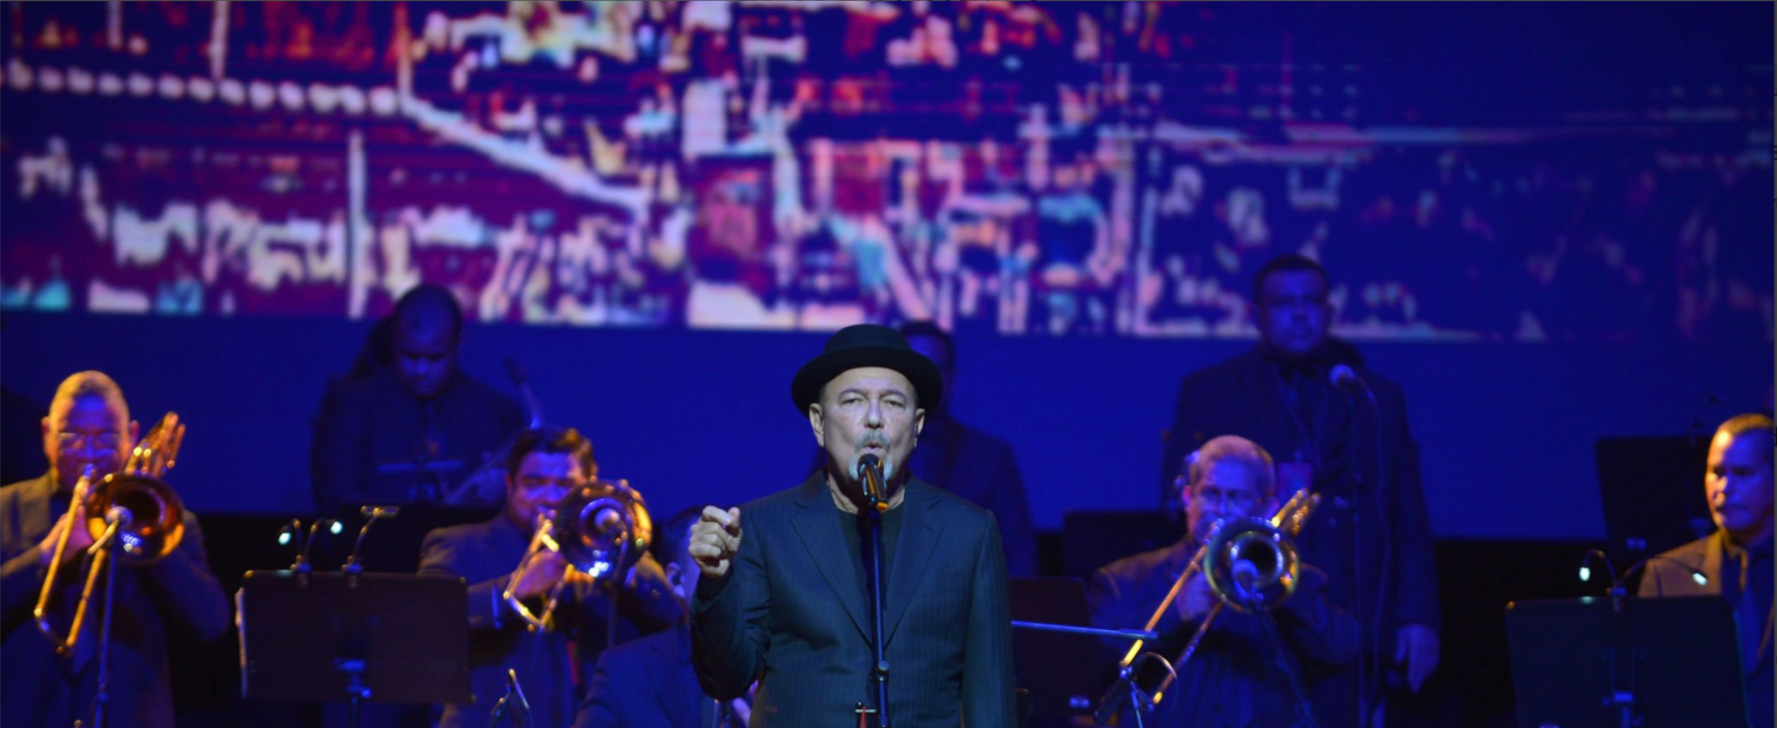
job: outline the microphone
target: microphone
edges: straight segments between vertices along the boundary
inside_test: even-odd
[[[1652,555],[1636,562],[1620,574],[1616,573],[1610,559],[1601,551],[1596,549],[1587,551],[1578,575],[1583,583],[1591,579],[1591,564],[1595,558],[1604,563],[1608,572],[1611,583],[1607,593],[1614,613],[1621,615],[1625,609],[1628,597],[1627,584],[1631,576],[1648,566],[1653,561],[1663,561],[1670,562],[1685,569],[1693,582],[1700,586],[1708,585],[1710,579],[1695,566],[1680,560],[1663,555]]]
[[[1239,590],[1243,603],[1257,603],[1261,598],[1257,593],[1255,586],[1260,577],[1260,573],[1256,565],[1250,560],[1242,559],[1234,562],[1231,573]]]
[[[1364,392],[1369,392],[1368,386],[1349,365],[1343,364],[1335,364],[1329,371],[1329,382],[1339,388]]]
[[[352,575],[360,574],[363,569],[359,557],[363,542],[370,529],[380,519],[399,517],[400,511],[400,506],[377,506],[367,505],[360,508],[360,513],[368,518],[361,528],[351,553],[341,568],[341,572]]]
[[[529,413],[528,428],[535,429],[542,427],[541,406],[529,386],[529,378],[527,370],[514,358],[509,356],[504,359],[509,378],[520,391],[525,399]]]
[[[1231,572],[1239,585],[1250,590],[1259,579],[1260,573],[1254,563],[1248,560],[1242,559],[1234,562]]]
[[[875,509],[880,512],[888,510],[889,505],[888,495],[884,482],[884,476],[880,460],[875,454],[867,454],[859,458],[860,473],[865,495]]]

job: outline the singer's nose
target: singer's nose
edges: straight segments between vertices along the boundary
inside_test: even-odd
[[[869,406],[866,413],[866,425],[875,428],[880,427],[883,422],[882,411],[882,407],[880,401],[873,400]]]

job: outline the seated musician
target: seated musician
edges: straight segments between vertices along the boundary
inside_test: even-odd
[[[667,628],[681,619],[682,609],[659,564],[645,553],[627,573],[617,591],[618,621],[612,628],[610,581],[593,579],[580,572],[568,572],[564,558],[551,550],[542,552],[520,566],[534,535],[539,513],[554,509],[573,488],[598,475],[590,443],[574,429],[549,427],[523,432],[515,443],[509,465],[505,511],[486,522],[434,530],[425,537],[420,574],[460,576],[467,581],[471,638],[472,704],[445,706],[439,725],[449,727],[490,726],[493,710],[505,693],[508,669],[515,670],[532,713],[530,718],[512,717],[514,723],[548,728],[566,726],[573,720],[587,681],[612,631],[617,643]],[[535,613],[564,580],[548,630],[533,630],[503,596],[508,586]]]
[[[464,340],[464,314],[450,289],[425,283],[406,293],[369,344],[359,374],[330,383],[323,397],[310,452],[311,485],[320,515],[356,514],[359,505],[432,503],[494,505],[502,496],[461,494],[456,490],[506,439],[524,426],[523,410],[511,398],[461,370],[458,363]]]
[[[1283,726],[1313,724],[1312,709],[1303,697],[1305,665],[1342,666],[1355,660],[1359,647],[1358,622],[1330,599],[1324,574],[1302,563],[1295,592],[1278,607],[1269,611],[1270,627],[1258,615],[1225,607],[1215,616],[1192,658],[1184,665],[1154,711],[1142,717],[1147,726]],[[1182,488],[1188,534],[1176,545],[1121,559],[1097,570],[1089,583],[1089,598],[1094,627],[1139,629],[1145,626],[1218,521],[1249,517],[1270,518],[1279,507],[1272,460],[1264,449],[1241,437],[1225,436],[1208,441],[1188,463],[1189,480]],[[1161,638],[1142,647],[1174,662],[1219,600],[1200,570],[1194,573],[1155,627]],[[1159,662],[1143,661],[1137,665],[1139,686],[1155,689],[1165,672]],[[1130,641],[1106,641],[1103,661],[1115,667],[1130,645]],[[1120,714],[1124,724],[1133,724],[1128,707]]]
[[[750,721],[750,697],[739,697],[724,703],[704,695],[692,666],[688,615],[673,627],[609,649],[601,655],[584,702],[575,721],[575,727],[746,727]],[[691,526],[699,520],[703,508],[695,507],[681,511],[660,529],[652,548],[676,596],[687,605],[695,592],[700,575],[696,559],[688,553]]]
[[[1722,423],[1711,440],[1704,480],[1708,504],[1718,529],[1710,535],[1667,552],[1648,562],[1638,591],[1642,597],[1719,595],[1735,609],[1750,725],[1754,727],[1773,727],[1778,700],[1774,700],[1774,525],[1778,523],[1778,511],[1774,507],[1774,420],[1762,414],[1741,414]],[[1694,571],[1705,579],[1701,584],[1693,580]]]

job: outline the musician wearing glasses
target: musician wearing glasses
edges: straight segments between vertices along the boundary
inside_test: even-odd
[[[598,476],[591,443],[572,428],[549,427],[525,431],[516,440],[508,465],[504,512],[485,522],[434,530],[425,537],[419,573],[463,577],[468,583],[473,703],[445,705],[439,724],[445,727],[489,726],[495,707],[507,691],[507,670],[516,671],[532,716],[511,718],[515,725],[526,721],[537,727],[563,727],[572,722],[598,658],[612,633],[619,642],[671,627],[683,613],[659,563],[644,553],[632,565],[615,568],[623,580],[596,579],[570,568],[564,558],[553,550],[541,550],[527,558],[541,515],[554,510],[570,492]],[[544,629],[534,628],[508,598],[509,594],[538,619],[552,595],[558,599]],[[611,601],[614,582],[619,618],[611,627]]]
[[[1317,721],[1306,716],[1299,700],[1306,699],[1305,671],[1337,669],[1353,663],[1359,652],[1359,628],[1355,619],[1332,601],[1324,573],[1300,563],[1295,592],[1268,612],[1273,624],[1269,628],[1257,614],[1223,607],[1210,617],[1220,599],[1201,570],[1194,573],[1154,629],[1162,638],[1143,647],[1175,663],[1200,625],[1211,621],[1201,642],[1152,714],[1142,717],[1147,726],[1176,727],[1294,726]],[[1181,489],[1188,534],[1176,545],[1125,558],[1098,569],[1090,579],[1089,600],[1094,627],[1113,629],[1143,629],[1218,522],[1250,518],[1270,519],[1279,507],[1271,456],[1261,447],[1240,437],[1224,436],[1207,442],[1186,467],[1188,478]],[[1157,661],[1137,662],[1139,687],[1158,689],[1166,669]],[[1102,661],[1115,667],[1132,642],[1107,640]],[[1134,722],[1125,708],[1122,718],[1125,725]]]
[[[0,726],[70,726],[77,721],[92,724],[99,677],[99,638],[105,581],[101,580],[71,651],[60,652],[32,617],[45,581],[59,574],[45,612],[53,631],[69,632],[85,576],[86,550],[93,542],[82,500],[105,476],[122,470],[139,431],[118,385],[104,373],[86,370],[63,380],[40,427],[49,470],[43,477],[0,487],[0,594],[3,598],[5,640],[0,645]],[[202,531],[194,514],[183,511],[184,536],[165,558],[150,564],[116,566],[105,717],[106,724],[126,726],[171,726],[174,721],[168,662],[170,647],[185,641],[213,641],[225,632],[231,615],[221,585],[207,564]],[[59,564],[51,564],[64,533],[68,533]]]

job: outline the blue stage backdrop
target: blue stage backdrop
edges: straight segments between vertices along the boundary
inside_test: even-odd
[[[661,511],[697,502],[733,503],[791,484],[808,462],[811,438],[785,397],[791,373],[839,325],[933,318],[959,336],[958,414],[1015,444],[1040,525],[1057,526],[1065,509],[1152,506],[1163,430],[1181,375],[1252,345],[1249,282],[1259,262],[1287,251],[1314,255],[1332,270],[1339,333],[1406,387],[1440,536],[1594,538],[1603,534],[1591,444],[1600,436],[1678,432],[1772,402],[1774,337],[1773,6],[1761,4],[1263,5],[1163,3],[389,3],[11,3],[5,11],[0,127],[0,370],[6,389],[43,405],[66,373],[96,367],[117,376],[144,422],[176,408],[193,428],[174,481],[198,511],[302,513],[310,510],[306,453],[320,394],[402,292],[422,280],[450,286],[470,312],[465,368],[502,385],[506,356],[526,364],[549,417],[589,432],[608,475],[629,477]],[[29,428],[8,427],[8,448],[32,448]]]

